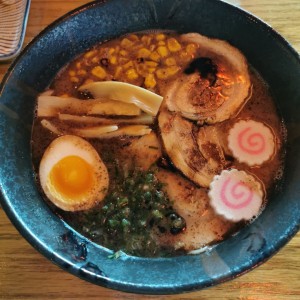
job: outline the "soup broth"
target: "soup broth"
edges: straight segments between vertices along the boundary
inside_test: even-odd
[[[175,33],[158,32],[146,33],[142,32],[125,36],[97,45],[73,60],[57,75],[50,87],[50,97],[59,97],[63,100],[71,97],[86,101],[95,98],[92,92],[79,87],[100,81],[111,81],[124,82],[144,88],[165,98],[156,116],[150,116],[143,112],[139,116],[147,130],[145,134],[132,135],[127,133],[114,136],[85,138],[96,150],[108,170],[109,184],[104,198],[91,208],[72,212],[62,210],[56,207],[45,197],[48,202],[63,219],[84,236],[99,244],[115,251],[121,250],[129,254],[149,257],[182,254],[220,242],[250,222],[262,212],[281,179],[283,168],[285,128],[277,112],[268,86],[254,69],[249,66],[249,76],[251,84],[247,98],[238,111],[225,120],[218,121],[190,119],[168,106],[169,90],[180,76],[189,76],[189,71],[198,72],[203,80],[197,83],[205,102],[199,106],[206,107],[210,97],[220,106],[219,87],[226,79],[221,78],[223,67],[221,60],[223,55],[211,56],[209,51],[196,42],[188,41]],[[86,119],[78,119],[63,110],[54,116],[37,116],[34,121],[32,133],[32,157],[39,184],[39,169],[42,158],[49,145],[60,135],[72,134],[91,127],[117,123],[119,130],[135,122],[136,116],[120,115],[106,115],[82,114]],[[212,205],[212,184],[223,170],[230,171],[234,169],[249,174],[257,181],[260,188],[262,202],[256,214],[248,218],[234,218],[222,213]],[[235,125],[242,121],[246,122],[251,121],[261,124],[273,137],[274,149],[271,155],[258,164],[240,158],[230,146],[229,138]],[[185,166],[181,167],[177,154],[181,153],[185,165],[189,165],[195,173],[205,172],[198,166],[198,154],[194,151],[190,158],[193,162],[189,163],[188,151],[179,147],[189,147],[190,136],[195,137],[202,156],[201,166],[217,161],[215,169],[210,168],[202,184]],[[180,148],[175,154],[168,148],[169,136],[171,130],[175,130],[179,141],[170,140],[172,145]],[[189,136],[181,128],[192,128]],[[44,126],[45,120],[51,123],[52,127]],[[183,78],[180,85],[185,85]],[[229,72],[237,72],[228,68]]]

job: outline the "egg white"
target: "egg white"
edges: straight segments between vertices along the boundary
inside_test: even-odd
[[[79,137],[71,135],[65,135],[57,138],[49,145],[44,154],[40,163],[39,172],[39,178],[41,186],[48,199],[58,207],[66,211],[75,211],[86,210],[91,208],[104,198],[107,192],[109,183],[109,178],[107,169],[97,152],[91,144],[85,140]],[[54,187],[50,180],[49,176],[52,169],[59,161],[66,157],[76,155],[77,156],[86,161],[92,168],[93,174],[96,179],[93,186],[89,190],[84,193],[84,196],[80,195],[71,199],[64,196]]]

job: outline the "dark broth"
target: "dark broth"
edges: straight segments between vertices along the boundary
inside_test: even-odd
[[[110,179],[110,184],[108,193],[104,200],[96,207],[90,211],[71,213],[54,208],[71,226],[90,239],[97,243],[116,251],[121,250],[134,255],[151,257],[155,256],[174,255],[185,252],[184,248],[180,247],[181,236],[186,234],[186,220],[176,211],[175,198],[170,197],[167,190],[166,183],[157,179],[156,173],[161,170],[163,175],[171,173],[180,178],[177,182],[181,189],[192,191],[199,189],[196,185],[185,178],[172,166],[164,152],[147,171],[136,168],[135,163],[141,157],[131,157],[125,149],[141,138],[125,137],[104,140],[98,139],[88,139],[100,155],[108,170]],[[146,61],[137,55],[141,47],[131,51],[136,38],[147,41],[148,35],[157,43],[164,40],[155,37],[159,34],[134,34],[128,38],[132,45],[122,46],[123,37],[97,46],[77,58],[65,67],[57,76],[51,86],[56,96],[71,96],[83,99],[91,98],[91,94],[78,92],[78,87],[86,82],[100,80],[119,80],[145,87],[159,94],[163,94],[169,83],[178,73],[186,69],[191,60],[191,55],[187,58],[179,50],[171,57],[179,69],[176,73],[161,79],[157,79],[156,85],[150,87],[151,82],[145,83],[146,74],[137,76],[128,72],[133,67],[118,72],[119,65],[110,60],[116,54],[118,60],[124,58],[124,65],[132,60],[136,66],[142,66]],[[268,124],[272,129],[276,138],[276,145],[278,150],[272,158],[259,167],[250,167],[237,161],[228,154],[228,159],[231,163],[228,167],[233,167],[247,171],[256,176],[262,181],[266,190],[268,200],[282,176],[284,151],[283,143],[285,134],[285,128],[278,114],[268,87],[256,71],[250,68],[251,79],[253,86],[252,96],[237,117],[214,125],[227,132],[234,122],[240,119],[251,119]],[[32,136],[32,157],[34,168],[37,174],[42,156],[47,147],[57,136],[42,126],[40,118],[36,118],[33,125]],[[225,220],[220,216],[215,216],[219,221],[215,226],[213,222],[207,224],[216,228],[208,228],[218,237],[207,244],[219,242],[243,226],[245,222],[234,223]],[[224,153],[231,153],[227,147],[226,134],[223,134]],[[150,158],[157,149],[155,145],[148,148]],[[101,67],[98,77],[91,72],[97,66]],[[159,137],[159,131],[155,122],[151,128]],[[167,35],[181,40],[178,35],[172,33]],[[197,229],[205,234],[206,226]],[[104,68],[106,76],[102,78],[101,72]],[[159,62],[152,67],[159,68],[161,63]],[[69,122],[66,126],[72,128],[73,124]],[[132,165],[128,165],[128,161],[133,161]],[[200,246],[206,246],[205,240]],[[226,231],[220,229],[225,225]],[[149,41],[148,50],[152,46]],[[188,44],[180,44],[186,48]],[[58,120],[52,119],[54,123]]]

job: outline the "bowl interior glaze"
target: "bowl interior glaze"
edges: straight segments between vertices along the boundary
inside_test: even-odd
[[[1,204],[14,225],[33,246],[50,260],[72,274],[96,284],[129,292],[156,294],[177,293],[199,289],[231,279],[259,265],[279,250],[298,231],[300,222],[300,91],[300,57],[285,40],[264,23],[253,16],[237,8],[220,1],[204,0],[185,1],[161,0],[113,0],[106,2],[93,2],[69,13],[48,27],[29,44],[12,65],[2,83],[0,93],[0,183],[2,195]],[[147,259],[123,255],[117,259],[108,259],[111,251],[91,242],[73,230],[51,211],[42,198],[36,186],[31,162],[30,141],[36,94],[47,88],[57,72],[68,62],[77,55],[97,43],[130,32],[140,31],[147,29],[169,29],[181,32],[197,32],[212,37],[226,40],[241,50],[269,85],[287,127],[288,133],[285,177],[282,192],[271,198],[263,214],[253,223],[232,237],[210,250],[200,254],[166,258]]]

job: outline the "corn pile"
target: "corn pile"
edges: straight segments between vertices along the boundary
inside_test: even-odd
[[[197,45],[192,43],[188,44],[182,43],[173,36],[162,33],[150,34],[139,35],[133,34],[114,41],[103,44],[89,51],[75,61],[69,68],[68,74],[72,83],[79,85],[95,81],[114,80],[126,82],[142,86],[150,90],[154,90],[159,80],[168,80],[173,77],[192,60],[197,50]]]

